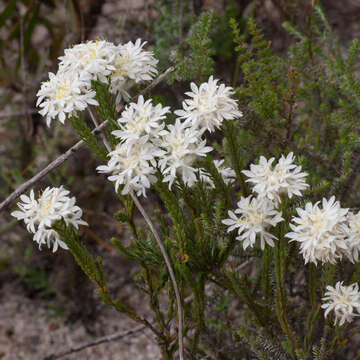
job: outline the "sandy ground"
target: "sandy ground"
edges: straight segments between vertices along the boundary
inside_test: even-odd
[[[55,318],[52,308],[52,301],[37,298],[36,300],[25,297],[20,285],[12,284],[7,284],[1,289],[0,308],[0,360],[41,360],[50,354],[62,352],[69,348],[78,346],[92,341],[97,338],[117,332],[129,330],[138,326],[138,324],[112,309],[101,305],[101,309],[97,311],[96,319],[86,325],[80,320],[72,322],[62,318]],[[96,346],[62,358],[62,359],[93,360],[98,359],[119,360],[138,359],[136,360],[160,359],[160,351],[151,332],[146,329],[118,340]],[[122,293],[128,291],[135,292],[131,285],[128,289],[122,289]],[[139,302],[134,299],[130,301],[134,305]],[[138,293],[134,297],[139,300]]]

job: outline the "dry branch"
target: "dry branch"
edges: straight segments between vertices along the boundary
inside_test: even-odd
[[[168,269],[171,280],[174,290],[177,304],[178,316],[178,331],[179,353],[179,359],[184,360],[183,335],[183,311],[181,298],[179,289],[173,269],[169,258],[164,245],[161,239],[150,218],[133,192],[129,192],[136,206],[144,218],[153,234],[160,249],[165,262]]]
[[[95,346],[100,344],[118,340],[125,337],[133,334],[143,330],[144,328],[145,330],[145,325],[141,325],[126,331],[119,332],[96,339],[93,341],[79,346],[74,348],[71,348],[57,354],[52,354],[47,356],[42,360],[55,360],[74,353],[79,352],[87,348]]]

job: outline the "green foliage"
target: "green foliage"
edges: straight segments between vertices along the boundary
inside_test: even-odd
[[[236,173],[238,180],[242,187],[242,191],[244,195],[247,195],[249,192],[247,184],[245,183],[244,176],[241,171],[244,169],[244,155],[241,150],[242,150],[241,140],[245,138],[239,136],[239,129],[237,129],[235,124],[230,121],[225,121],[224,124],[223,129],[225,140],[225,150],[229,157],[232,167]]]
[[[162,182],[158,182],[156,185],[159,194],[177,230],[177,233],[181,235],[182,232],[185,228],[185,215],[182,208],[180,206],[174,193],[169,190],[167,185]]]
[[[330,357],[327,356],[326,347],[326,338],[321,338],[320,343],[322,345],[318,346],[314,346],[312,350],[314,358],[312,359],[317,360],[326,360]]]
[[[266,124],[272,117],[279,117],[280,111],[284,107],[284,103],[286,92],[284,73],[285,68],[282,59],[273,55],[270,46],[270,42],[264,40],[262,32],[257,28],[254,20],[250,18],[248,22],[248,34],[250,38],[251,47],[245,43],[245,36],[240,37],[237,41],[238,60],[240,63],[244,78],[244,84],[238,90],[239,100],[250,108],[254,109],[255,115],[259,117],[262,122]],[[235,33],[238,37],[238,31],[233,22],[233,28]]]
[[[214,50],[214,54],[218,61],[229,60],[233,60],[234,53],[233,42],[232,29],[230,23],[230,19],[236,19],[242,27],[246,23],[245,19],[241,19],[238,14],[238,10],[237,5],[235,0],[225,0],[224,16],[215,15],[214,25],[212,28],[212,42]]]
[[[132,318],[137,321],[141,320],[134,310],[123,302],[119,300],[113,300],[108,292],[107,283],[106,284],[105,273],[102,264],[102,260],[99,256],[95,259],[91,253],[88,250],[85,244],[79,241],[77,234],[73,226],[67,226],[64,220],[59,220],[54,228],[59,234],[63,242],[65,242],[77,263],[92,282],[96,284],[100,295],[105,304],[114,307],[117,311],[127,313]]]
[[[232,284],[234,291],[241,297],[253,314],[256,320],[260,326],[265,326],[267,322],[266,315],[266,308],[258,303],[255,302],[252,294],[251,294],[249,285],[246,278],[239,277],[229,271],[227,275],[230,280]]]
[[[310,182],[314,190],[313,195],[327,192],[334,193],[342,189],[341,200],[347,202],[351,206],[348,189],[354,187],[354,170],[357,165],[356,159],[359,148],[359,135],[356,129],[358,101],[357,97],[359,82],[355,75],[359,46],[357,41],[352,42],[346,55],[342,54],[335,36],[331,31],[320,8],[316,6],[315,10],[319,20],[312,24],[318,38],[310,38],[288,23],[283,26],[299,40],[291,46],[289,56],[284,57],[274,54],[268,42],[264,40],[261,32],[257,27],[254,20],[250,19],[245,33],[241,34],[240,29],[235,20],[231,21],[241,74],[242,80],[237,90],[238,97],[245,114],[239,133],[245,132],[246,136],[237,136],[237,144],[231,147],[244,150],[232,159],[232,164],[236,172],[263,154],[270,154],[275,156],[292,151],[303,155],[302,166],[310,171]],[[232,144],[234,136],[229,137],[229,128],[224,128],[228,146]],[[351,200],[354,205],[360,195],[358,191]],[[333,181],[334,172],[339,176]]]
[[[266,357],[268,359],[286,360],[290,358],[289,357],[284,350],[279,344],[273,343],[268,339],[264,337],[261,337],[256,340],[255,346],[260,349],[262,349],[263,353]]]
[[[156,7],[159,13],[159,18],[153,23],[152,32],[154,34],[156,41],[153,49],[156,57],[159,61],[159,68],[161,72],[168,67],[169,61],[169,55],[171,57],[174,52],[178,51],[179,46],[181,46],[184,39],[180,38],[183,34],[187,34],[191,26],[192,21],[189,9],[189,1],[184,1],[176,0],[169,4],[165,1],[161,0],[156,0]]]
[[[193,1],[182,0],[178,0],[171,2],[160,0],[156,0],[156,7],[160,15],[154,23],[152,28],[152,32],[156,40],[153,49],[157,58],[159,59],[159,66],[160,70],[164,70],[169,64],[169,60],[174,63],[176,70],[169,78],[170,84],[175,80],[194,80],[198,82],[206,80],[209,76],[214,74],[215,58],[218,60],[232,60],[234,55],[232,43],[232,32],[229,23],[229,18],[234,18],[243,24],[244,20],[239,17],[237,3],[233,0],[224,0],[224,14],[220,15],[214,12],[206,12],[203,8],[205,4],[199,1],[200,16],[195,17],[194,10],[195,5]]]
[[[97,92],[95,97],[99,104],[96,108],[96,112],[101,120],[101,122],[108,121],[110,122],[105,131],[106,135],[110,142],[113,147],[117,142],[113,135],[110,133],[114,130],[118,129],[117,118],[118,120],[118,112],[116,108],[116,104],[114,95],[110,93],[109,89],[110,85],[97,81],[93,81],[92,84],[93,89]]]
[[[115,238],[112,239],[112,244],[122,253],[124,257],[130,260],[134,260],[141,264],[145,267],[160,267],[165,265],[161,253],[156,245],[156,241],[150,237],[148,238],[144,238],[142,233],[131,245],[131,246],[127,248],[122,245],[121,241]]]
[[[176,70],[169,80],[179,79],[186,80],[195,79],[198,81],[205,81],[214,71],[214,62],[211,56],[213,52],[211,45],[210,32],[214,19],[214,13],[209,13],[207,14],[203,14],[195,24],[191,28],[189,37],[185,40],[185,44],[179,49],[174,61]]]
[[[89,278],[92,281],[97,285],[99,289],[106,289],[106,285],[105,276],[101,262],[101,258],[95,259],[87,249],[85,245],[78,240],[77,234],[74,228],[65,224],[64,220],[60,220],[55,227],[61,238],[66,244],[73,255],[76,261],[83,271]]]
[[[73,117],[69,117],[69,121],[80,137],[85,143],[96,155],[100,160],[107,161],[107,154],[106,150],[102,144],[98,140],[84,120],[82,114],[79,114],[77,118]]]

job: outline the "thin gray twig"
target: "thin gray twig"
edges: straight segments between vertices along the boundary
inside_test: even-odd
[[[87,348],[95,346],[100,344],[118,340],[125,337],[141,331],[146,328],[145,325],[141,325],[132,329],[125,331],[118,332],[111,335],[109,335],[96,339],[95,340],[88,343],[83,344],[77,347],[71,348],[57,354],[52,354],[47,356],[42,360],[55,360],[74,353],[79,352]]]
[[[105,146],[108,152],[111,152],[111,147],[103,131],[101,131],[100,135]],[[90,107],[89,107],[87,108],[90,115],[92,121],[95,126],[96,129],[99,125]]]
[[[178,314],[178,332],[179,352],[179,356],[180,360],[184,360],[183,339],[183,311],[181,299],[179,290],[174,272],[169,258],[165,248],[161,239],[150,218],[147,214],[145,210],[142,206],[135,194],[131,190],[130,194],[136,206],[144,218],[153,234],[159,246],[169,272],[170,277],[173,285],[177,304]]]

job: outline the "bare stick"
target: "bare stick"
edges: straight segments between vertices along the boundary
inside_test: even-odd
[[[57,354],[52,354],[47,356],[42,360],[55,360],[74,353],[79,352],[87,348],[95,346],[100,344],[109,342],[120,339],[138,332],[146,328],[143,324],[132,329],[125,331],[118,332],[111,335],[108,335],[94,340],[94,341],[78,346],[79,347],[70,348],[64,351]]]
[[[144,94],[152,89],[165,79],[168,75],[174,71],[175,71],[175,69],[174,67],[170,67],[166,70],[155,79],[142,91],[141,91],[137,97]]]
[[[0,205],[0,212],[8,205],[37,182],[53,170],[64,163],[69,157],[77,151],[84,145],[84,141],[81,140],[52,162],[42,170],[33,177],[21,185],[4,200]],[[133,99],[135,99],[140,95],[144,94],[152,89],[165,79],[169,74],[175,70],[173,67],[170,67],[151,83],[138,95]],[[106,120],[93,130],[92,133],[97,134],[110,123]]]
[[[73,154],[77,151],[84,145],[84,141],[81,140],[52,162],[43,169],[29,180],[21,185],[3,201],[0,205],[0,212],[10,203],[36,183],[50,172],[61,165]],[[101,129],[108,125],[108,121],[105,121],[92,131],[94,134],[98,134]]]
[[[159,246],[169,272],[170,277],[173,285],[177,303],[178,315],[178,332],[179,352],[179,356],[180,360],[184,360],[183,343],[183,312],[180,294],[176,279],[170,260],[168,256],[165,248],[161,239],[150,218],[147,214],[145,210],[142,206],[135,194],[131,190],[130,194],[135,204],[147,223],[155,238]]]
[[[101,131],[100,135],[105,146],[108,152],[111,152],[111,147],[107,140],[105,135],[103,131]],[[90,115],[92,121],[95,126],[96,129],[99,125],[90,107],[89,107],[87,108]]]

